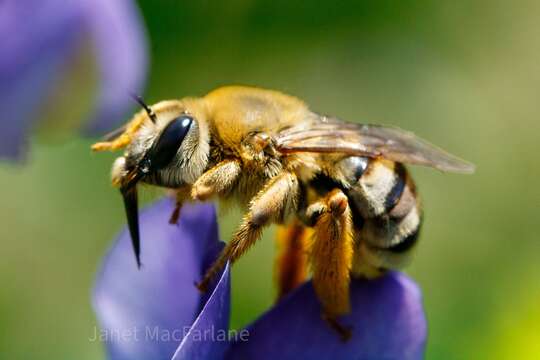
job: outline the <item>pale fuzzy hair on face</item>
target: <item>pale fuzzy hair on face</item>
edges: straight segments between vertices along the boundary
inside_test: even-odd
[[[168,166],[160,170],[148,179],[148,182],[160,185],[174,187],[185,183],[192,184],[203,173],[207,166],[210,148],[209,141],[209,131],[208,126],[205,120],[201,118],[204,114],[191,113],[181,101],[173,100],[159,102],[151,107],[157,116],[156,124],[149,121],[144,122],[127,150],[127,154],[136,158],[141,158],[144,154],[152,145],[164,128],[172,121],[183,114],[193,116],[194,120],[188,133],[184,139],[176,155]]]
[[[120,156],[122,157],[119,157],[115,160],[111,169],[111,176],[112,184],[115,186],[119,186],[121,183],[123,178],[127,175],[126,166],[126,160],[124,156]]]

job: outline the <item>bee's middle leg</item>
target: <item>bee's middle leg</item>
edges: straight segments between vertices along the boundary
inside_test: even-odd
[[[321,200],[309,206],[306,213],[314,220],[314,236],[310,254],[313,276],[313,283],[314,289],[323,306],[323,317],[345,342],[350,336],[352,330],[342,325],[337,321],[337,317],[350,312],[350,301],[349,296],[350,274],[353,257],[353,249],[352,216],[346,195],[338,188],[329,193]]]
[[[280,222],[289,214],[295,210],[298,190],[298,181],[295,175],[287,171],[272,178],[254,198],[251,202],[249,207],[249,211],[244,217],[242,223],[231,240],[223,250],[218,258],[208,270],[202,280],[197,286],[202,291],[206,291],[210,282],[228,261],[234,262],[250,247],[257,241],[261,234],[263,227],[273,222]]]

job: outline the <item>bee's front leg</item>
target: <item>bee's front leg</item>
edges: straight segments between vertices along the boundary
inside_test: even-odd
[[[190,200],[191,196],[192,187],[189,185],[187,185],[174,190],[173,189],[173,193],[176,199],[176,204],[172,214],[169,220],[169,224],[177,224],[180,216],[181,209],[183,205],[186,201]]]
[[[232,189],[241,173],[241,166],[239,160],[235,159],[228,159],[222,161],[202,174],[192,186],[191,193],[191,197],[195,200],[204,201],[215,195],[221,195]]]
[[[346,195],[340,189],[336,189],[327,194],[324,198],[308,207],[307,214],[314,219],[314,239],[310,254],[313,273],[313,283],[314,289],[323,306],[323,317],[333,329],[337,331],[344,342],[351,336],[351,329],[344,326],[338,322],[337,317],[350,312],[349,286],[353,255],[352,215]]]
[[[92,145],[91,149],[94,151],[112,151],[119,150],[127,146],[131,142],[132,136],[126,133],[124,133],[115,139],[111,141],[99,142]]]
[[[109,138],[110,135],[106,135],[107,141],[99,142],[92,145],[91,149],[94,151],[106,151],[108,150],[113,151],[121,149],[125,147],[130,144],[135,134],[139,129],[142,125],[144,121],[144,116],[136,115],[133,120],[124,127],[119,129],[119,132],[115,131],[113,133],[114,136],[110,139]]]
[[[224,160],[201,175],[193,185],[187,185],[175,190],[176,200],[176,206],[168,223],[176,224],[179,218],[182,205],[187,201],[193,199],[193,200],[204,201],[214,195],[219,195],[228,191],[235,183],[241,172],[240,162],[234,159],[232,160]]]
[[[254,244],[261,234],[263,227],[272,222],[279,222],[296,209],[298,189],[298,181],[295,174],[287,172],[283,172],[268,181],[263,188],[254,198],[251,202],[249,207],[249,211],[245,216],[242,223],[231,240],[223,250],[218,258],[208,270],[202,280],[197,286],[202,291],[206,291],[210,283],[215,276],[224,266],[229,261],[233,262],[239,258],[245,251]]]

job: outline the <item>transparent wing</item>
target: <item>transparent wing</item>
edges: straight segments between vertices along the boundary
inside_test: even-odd
[[[104,141],[109,141],[113,140],[119,136],[126,131],[126,125],[123,125],[123,126],[108,133],[103,136],[102,139]]]
[[[469,173],[474,172],[474,165],[463,160],[408,132],[395,127],[355,124],[324,116],[320,116],[310,125],[301,125],[287,129],[279,133],[276,139],[278,150],[284,153],[305,152],[332,153],[344,153],[370,157],[381,157],[397,162],[429,166],[446,172]]]

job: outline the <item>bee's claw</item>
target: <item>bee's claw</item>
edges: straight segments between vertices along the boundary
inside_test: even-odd
[[[347,342],[351,339],[353,327],[351,326],[346,326],[341,324],[334,316],[323,313],[322,317],[328,324],[337,334],[342,342]]]
[[[208,290],[208,284],[204,280],[200,282],[194,282],[195,287],[202,293],[206,293]]]
[[[339,333],[340,338],[342,342],[346,343],[347,342],[351,339],[352,335],[352,327],[350,326],[346,327],[344,327]]]

